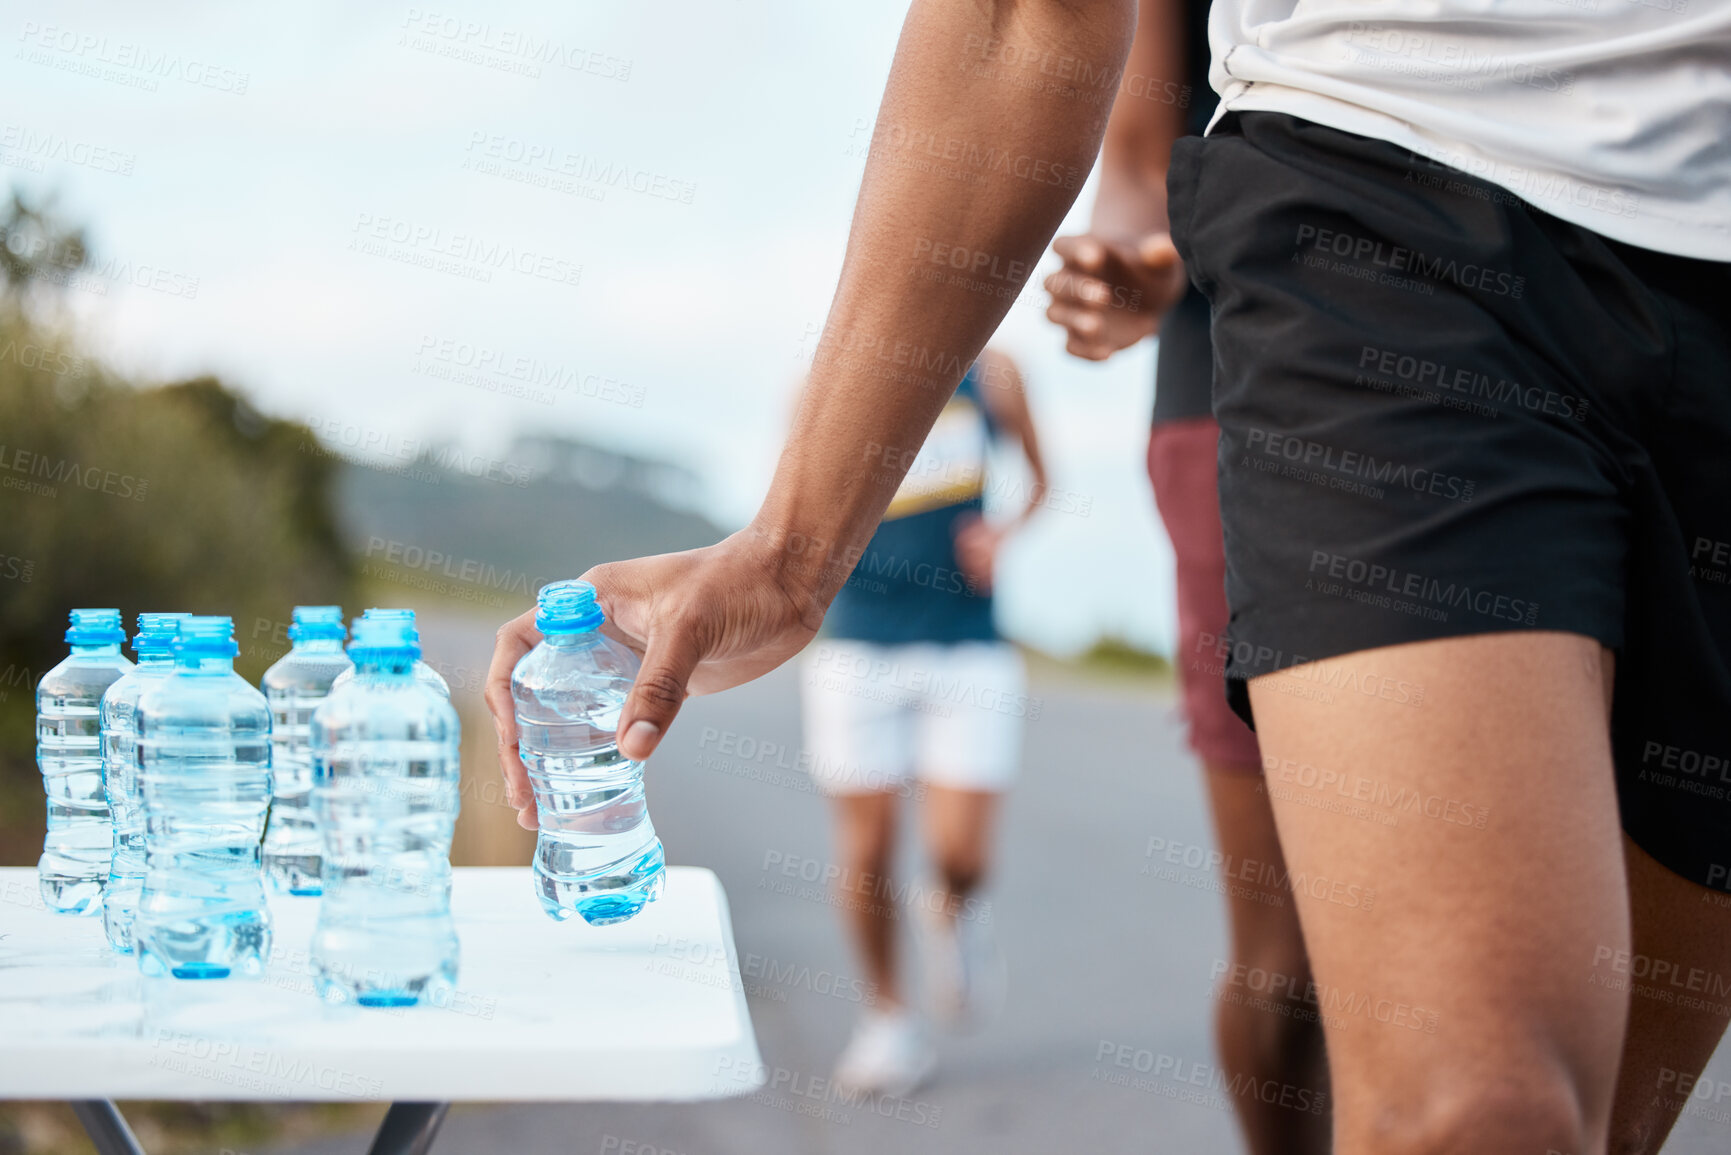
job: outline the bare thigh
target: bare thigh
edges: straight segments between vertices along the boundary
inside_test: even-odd
[[[1612,1128],[1612,1152],[1658,1152],[1690,1094],[1697,1090],[1695,1079],[1711,1057],[1731,1017],[1731,896],[1699,886],[1667,869],[1625,838],[1633,929],[1632,951],[1621,958],[1604,950],[1595,953],[1591,982],[1630,991],[1629,1027],[1623,1049]],[[1715,1109],[1725,1111],[1730,1103],[1716,1086],[1709,1091]]]
[[[1280,673],[1253,680],[1250,687],[1281,844],[1291,872],[1329,885],[1301,888],[1296,897],[1325,1027],[1334,1098],[1336,1150],[1342,1155],[1397,1150],[1598,1150],[1604,1147],[1627,1000],[1585,981],[1596,949],[1628,950],[1631,930],[1609,739],[1605,654],[1595,641],[1571,634],[1522,632],[1431,641],[1355,653],[1315,664],[1317,675],[1336,665],[1425,687],[1418,708],[1353,693],[1326,700],[1279,692]],[[1371,912],[1330,901],[1336,885],[1374,890]]]

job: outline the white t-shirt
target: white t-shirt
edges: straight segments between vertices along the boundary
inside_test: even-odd
[[[1210,17],[1211,84],[1222,97],[1220,111],[1277,111],[1359,135],[1382,139],[1502,186],[1544,211],[1608,237],[1648,249],[1731,262],[1731,0],[1215,0]]]

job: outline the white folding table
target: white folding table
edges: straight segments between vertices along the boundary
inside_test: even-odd
[[[540,911],[527,868],[457,868],[451,904],[462,948],[456,992],[438,1005],[389,1010],[327,1005],[315,996],[307,951],[317,911],[317,898],[273,898],[273,950],[263,977],[199,982],[141,978],[133,961],[108,949],[99,918],[55,916],[43,908],[33,868],[0,868],[0,1097],[70,1100],[102,1155],[140,1155],[113,1099],[392,1101],[372,1148],[374,1155],[419,1155],[429,1149],[450,1101],[696,1100],[748,1093],[762,1083],[762,1070],[740,978],[724,891],[708,869],[671,867],[662,898],[627,923],[594,929],[576,919],[556,924]]]

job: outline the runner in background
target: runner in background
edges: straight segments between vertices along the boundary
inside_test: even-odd
[[[1227,634],[1226,565],[1217,486],[1219,428],[1210,412],[1213,359],[1208,301],[1189,281],[1170,236],[1166,205],[1166,173],[1175,139],[1202,134],[1219,100],[1208,84],[1207,0],[1140,0],[1136,35],[1103,142],[1098,190],[1088,234],[1058,238],[1053,247],[1065,265],[1045,281],[1053,297],[1048,316],[1066,329],[1068,352],[1097,362],[1158,333],[1156,388],[1146,466],[1175,557],[1179,631],[1177,665],[1191,746],[1203,764],[1218,847],[1225,857],[1225,876],[1258,880],[1232,882],[1225,891],[1231,938],[1230,964],[1218,996],[1230,995],[1230,976],[1253,971],[1290,977],[1299,991],[1312,979],[1254,734],[1227,704],[1220,644]],[[1326,1060],[1320,1023],[1224,996],[1215,998],[1216,1041],[1223,1066],[1235,1077],[1308,1089],[1326,1086]],[[1328,1151],[1330,1115],[1297,1113],[1249,1094],[1232,1098],[1253,1155]]]
[[[931,1040],[898,965],[898,924],[903,916],[893,896],[907,893],[906,912],[917,924],[926,1004],[934,1018],[953,1027],[975,1022],[1003,999],[1005,973],[978,892],[989,870],[991,837],[999,801],[1017,772],[1027,695],[1022,658],[995,630],[991,590],[996,552],[1004,538],[1036,510],[1045,487],[1045,471],[1019,371],[1009,357],[987,348],[963,379],[913,461],[873,538],[830,607],[821,635],[805,653],[801,675],[806,751],[816,783],[834,803],[842,884],[836,904],[878,999],[861,1017],[836,1069],[838,1082],[862,1092],[907,1095],[930,1074],[936,1060]],[[1032,477],[1020,515],[1012,522],[993,524],[983,518],[989,444],[1000,435],[1020,445]],[[902,801],[917,800],[931,879],[903,887],[893,884]]]

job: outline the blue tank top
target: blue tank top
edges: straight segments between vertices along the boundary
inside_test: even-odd
[[[890,645],[924,642],[950,643],[997,640],[990,592],[976,589],[957,563],[954,536],[959,519],[982,514],[987,450],[995,429],[979,397],[978,365],[971,367],[933,427],[868,546],[828,612],[824,631],[832,637]]]

